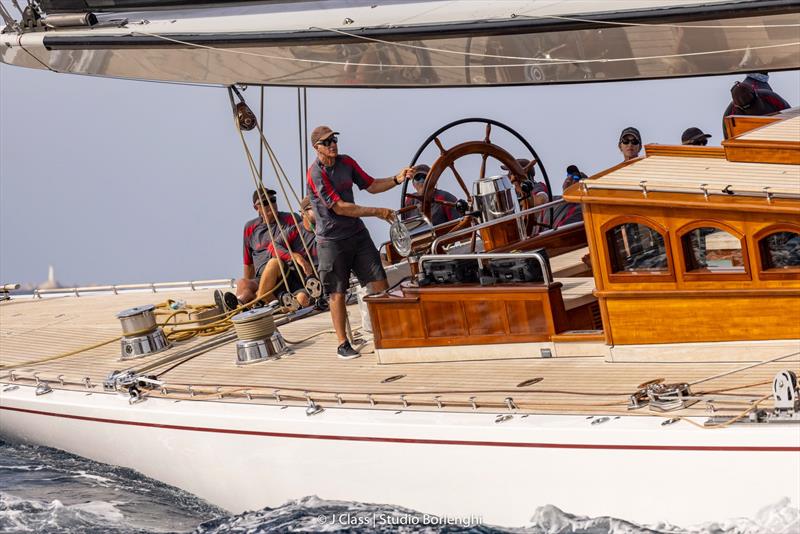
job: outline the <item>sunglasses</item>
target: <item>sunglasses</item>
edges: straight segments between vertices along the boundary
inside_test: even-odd
[[[702,138],[704,139],[697,140],[690,143],[691,145],[700,146],[706,146],[708,142],[706,138]]]
[[[326,139],[319,142],[318,144],[328,147],[332,144],[337,144],[338,142],[338,138],[334,135],[335,136],[331,136]]]
[[[629,139],[623,139],[620,144],[627,145],[632,145],[637,146],[641,143],[640,142],[639,140],[633,139],[627,138]]]
[[[425,180],[426,176],[426,174],[418,174],[414,176],[413,180],[417,182],[422,182]]]

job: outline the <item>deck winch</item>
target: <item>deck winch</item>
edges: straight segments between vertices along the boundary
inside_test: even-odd
[[[246,311],[235,315],[231,320],[239,340],[236,345],[237,350],[236,365],[243,365],[273,359],[278,359],[281,355],[291,352],[275,325],[272,307],[263,307]]]
[[[169,347],[169,343],[161,327],[157,326],[154,313],[155,305],[145,305],[127,309],[118,313],[117,317],[121,323],[123,334],[121,341],[121,359],[124,360],[137,358],[162,351]]]

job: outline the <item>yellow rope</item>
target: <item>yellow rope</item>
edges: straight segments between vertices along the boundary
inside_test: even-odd
[[[0,364],[0,369],[12,369],[51,361],[67,357],[96,348],[100,347],[121,339],[122,336],[119,336],[88,346],[83,347],[64,353],[54,356],[20,363],[11,365]]]

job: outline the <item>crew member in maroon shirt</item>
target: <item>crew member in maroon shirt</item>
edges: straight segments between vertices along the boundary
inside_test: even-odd
[[[367,286],[369,293],[377,293],[388,288],[386,277],[378,252],[363,222],[360,217],[371,216],[378,217],[390,223],[394,221],[394,213],[390,208],[360,206],[354,202],[353,185],[374,194],[386,191],[400,184],[411,176],[412,168],[402,169],[397,175],[385,178],[373,178],[364,171],[353,158],[338,153],[338,133],[326,126],[319,126],[312,131],[310,141],[317,154],[317,158],[308,169],[307,178],[311,202],[316,222],[315,227],[320,278],[325,292],[328,296],[334,327],[339,341],[338,356],[343,359],[357,358],[360,354],[353,349],[346,336],[346,320],[345,297],[351,271],[355,273],[360,283]]]

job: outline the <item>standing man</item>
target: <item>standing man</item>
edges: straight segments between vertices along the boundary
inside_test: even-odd
[[[334,326],[339,343],[337,351],[339,358],[348,360],[359,356],[346,337],[346,317],[345,294],[349,284],[350,272],[354,272],[362,286],[367,285],[369,293],[377,293],[388,288],[385,271],[382,266],[379,254],[365,226],[360,217],[372,216],[380,218],[390,223],[394,221],[394,212],[388,208],[360,206],[354,202],[353,184],[374,194],[384,192],[398,185],[411,176],[413,170],[409,167],[392,177],[376,179],[364,172],[353,158],[338,153],[338,133],[327,126],[318,126],[311,132],[310,141],[317,154],[317,158],[308,169],[307,178],[313,211],[316,220],[315,229],[319,262],[319,272],[325,293],[328,297]]]

